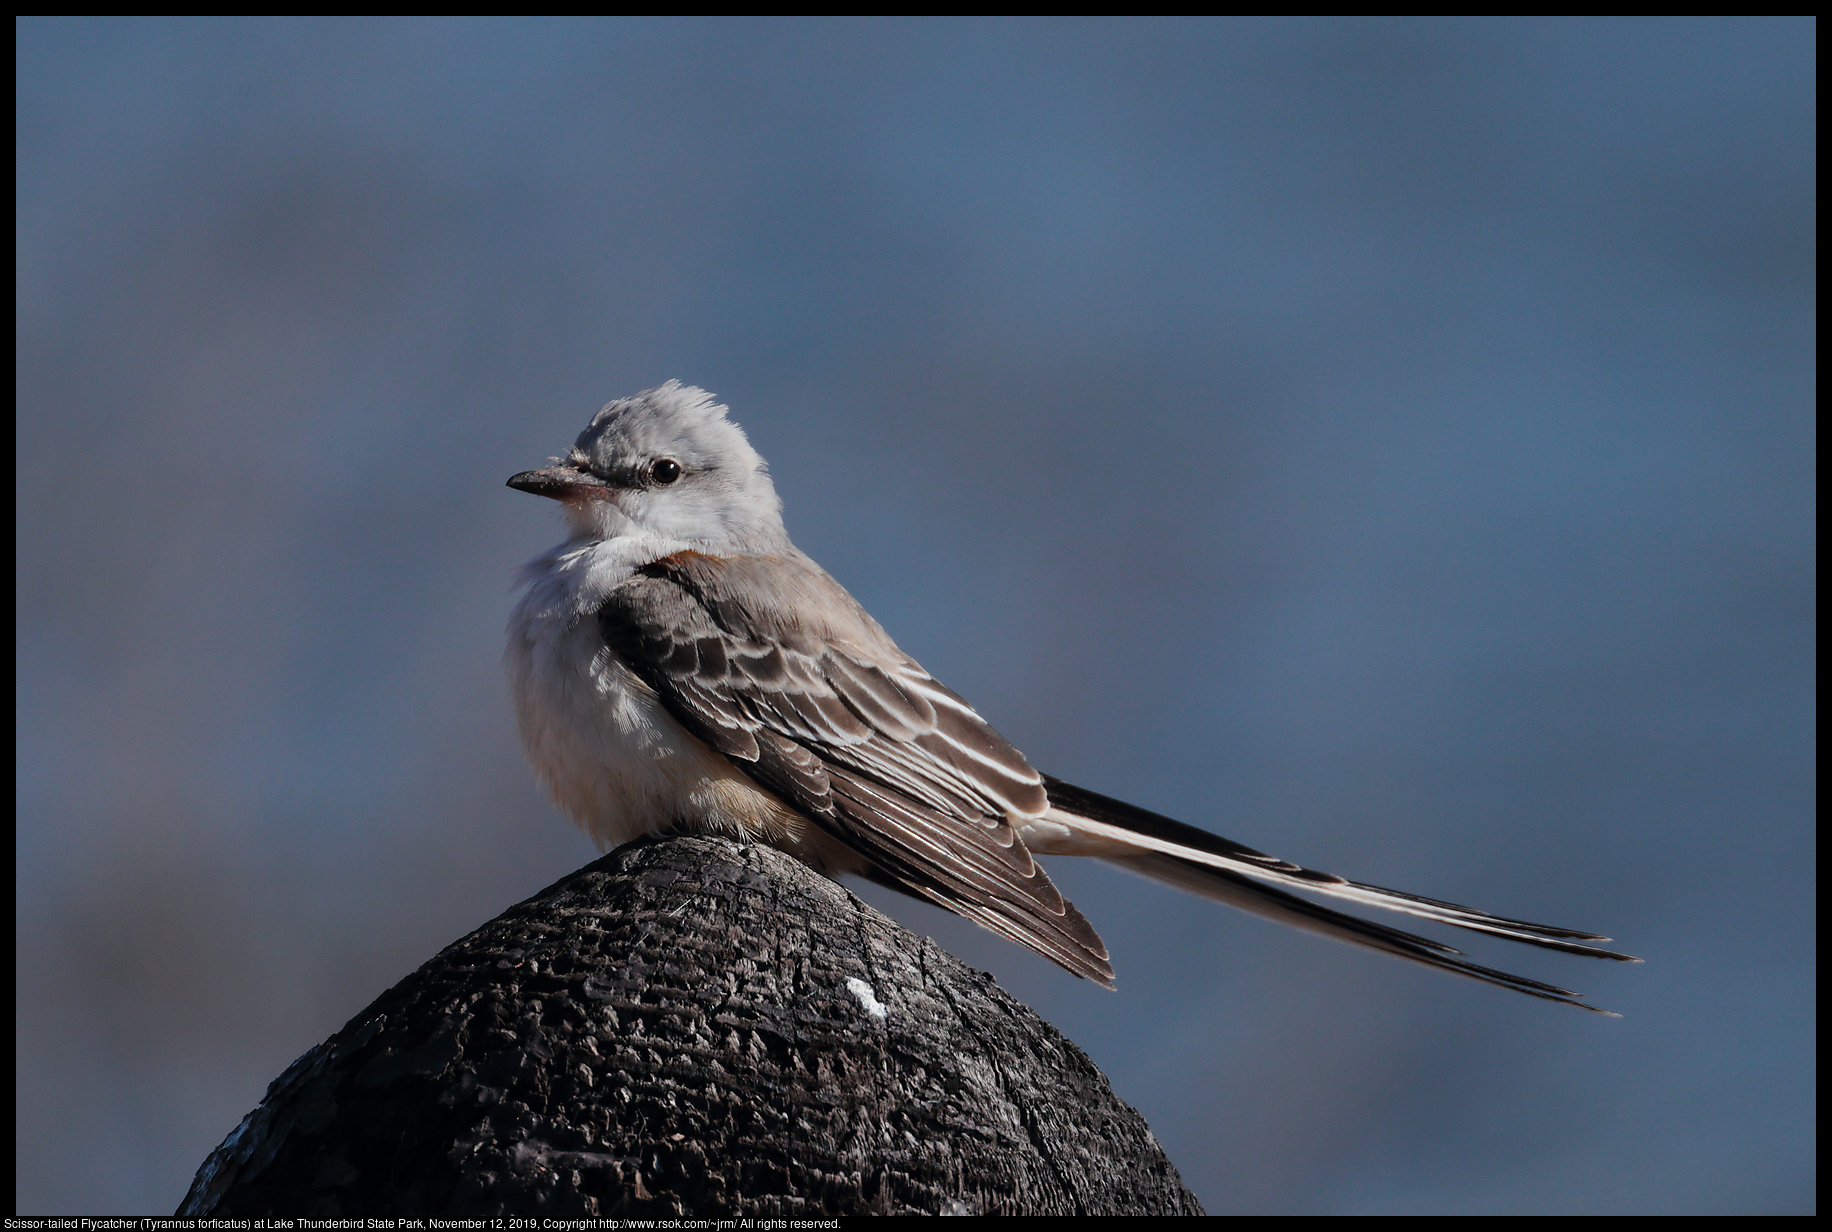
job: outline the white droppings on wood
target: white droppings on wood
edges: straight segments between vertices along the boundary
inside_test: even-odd
[[[876,999],[872,985],[856,977],[849,977],[846,982],[846,986],[870,1016],[882,1020],[887,1018],[888,1009]]]

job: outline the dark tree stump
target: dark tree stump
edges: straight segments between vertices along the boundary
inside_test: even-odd
[[[625,846],[522,903],[440,953],[284,1071],[265,1099],[203,1164],[178,1213],[217,1216],[565,1215],[814,1217],[864,1213],[1201,1214],[1146,1126],[1080,1050],[993,983],[790,858],[771,849],[706,838],[675,838]]]

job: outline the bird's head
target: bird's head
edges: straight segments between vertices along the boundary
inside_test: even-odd
[[[608,404],[597,413],[566,456],[543,469],[516,474],[507,486],[560,501],[575,538],[601,540],[646,534],[718,554],[764,554],[787,545],[778,498],[762,458],[708,392],[672,380],[661,386]]]

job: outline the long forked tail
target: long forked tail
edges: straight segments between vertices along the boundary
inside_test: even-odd
[[[1477,965],[1448,945],[1339,912],[1295,895],[1290,890],[1310,891],[1567,953],[1630,962],[1640,959],[1584,943],[1610,940],[1606,937],[1495,916],[1458,905],[1359,883],[1292,864],[1165,817],[1044,775],[1051,806],[1044,827],[1066,831],[1066,837],[1038,835],[1028,841],[1036,852],[1096,856],[1193,893],[1297,927],[1509,989],[1599,1013],[1610,1014],[1578,999],[1582,994]]]

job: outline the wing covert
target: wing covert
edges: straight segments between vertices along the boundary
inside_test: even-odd
[[[1088,978],[1112,986],[1106,950],[1089,924],[1057,891],[1014,830],[1011,818],[1039,817],[1050,807],[1041,775],[966,704],[906,657],[841,587],[804,556],[716,558],[686,551],[649,564],[612,592],[597,615],[606,643],[684,726],[829,833],[864,855],[897,886],[966,916]]]

